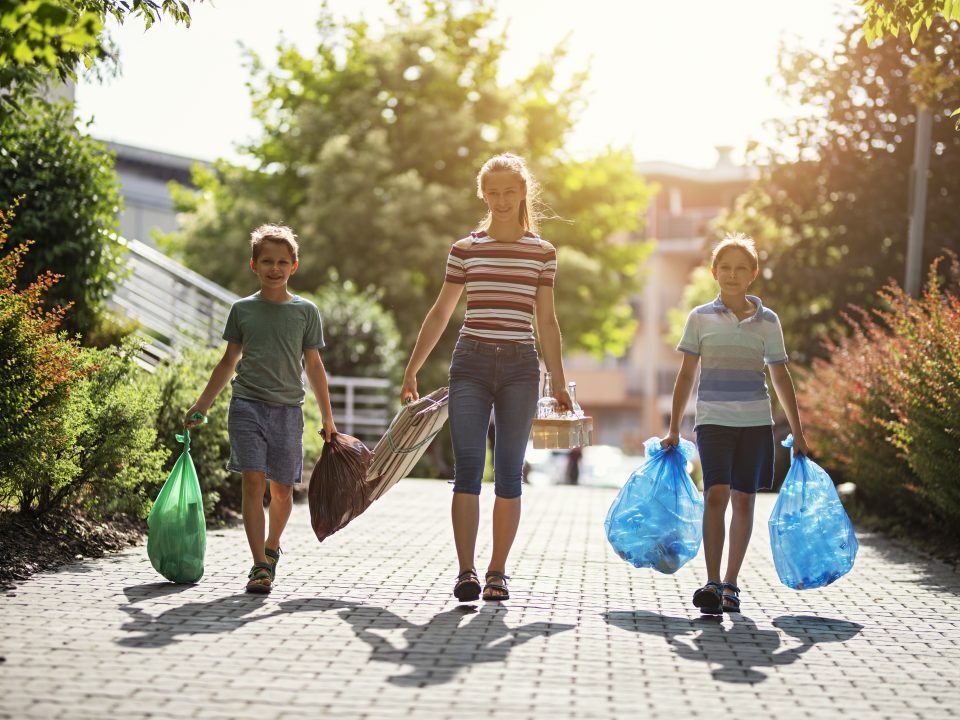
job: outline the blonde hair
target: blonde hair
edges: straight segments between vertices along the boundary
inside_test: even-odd
[[[731,249],[739,249],[749,256],[753,271],[757,271],[759,267],[759,257],[754,240],[748,236],[742,233],[736,233],[734,234],[729,234],[713,248],[711,259],[711,268],[715,269],[721,254]]]
[[[291,253],[294,262],[298,262],[298,253],[299,247],[297,237],[291,228],[285,225],[271,224],[263,224],[252,231],[250,238],[252,260],[257,260],[266,242],[285,244]]]
[[[484,200],[484,193],[483,180],[487,173],[494,172],[510,172],[515,174],[520,180],[525,192],[524,202],[520,204],[518,220],[525,231],[536,232],[538,224],[542,217],[537,208],[540,189],[539,185],[531,173],[522,157],[509,153],[502,153],[487,160],[483,165],[477,175],[477,197]],[[488,211],[477,227],[477,231],[487,231],[492,223],[492,214]]]

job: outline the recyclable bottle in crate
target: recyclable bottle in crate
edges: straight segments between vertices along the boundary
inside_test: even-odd
[[[582,447],[592,445],[592,438],[593,422],[591,417],[586,416],[579,403],[576,397],[576,383],[573,381],[568,381],[568,392],[571,398],[572,410],[573,415],[578,419],[578,442],[576,447]]]
[[[568,391],[571,397],[572,410],[560,413],[557,401],[553,396],[552,377],[549,372],[545,374],[542,395],[537,404],[537,409],[531,433],[534,449],[569,449],[589,445],[592,438],[592,419],[585,416],[576,399],[576,383],[571,381],[568,385]]]
[[[536,415],[533,426],[532,435],[534,447],[540,449],[550,449],[559,447],[559,435],[557,426],[549,421],[555,419],[558,415],[559,405],[553,396],[552,381],[552,376],[551,372],[545,372],[542,387],[541,396],[537,402]]]

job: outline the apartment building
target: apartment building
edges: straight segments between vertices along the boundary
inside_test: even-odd
[[[642,293],[631,301],[638,324],[633,341],[624,357],[598,360],[586,355],[572,354],[564,360],[568,378],[578,381],[578,401],[594,419],[594,443],[619,446],[628,452],[638,452],[646,438],[664,433],[669,419],[673,383],[681,360],[673,345],[666,340],[668,309],[678,306],[691,271],[709,256],[707,233],[710,223],[742,193],[756,174],[754,169],[734,164],[730,157],[731,147],[720,146],[716,165],[710,169],[694,168],[666,162],[640,162],[637,171],[660,188],[648,207],[645,226],[634,240],[655,240],[656,246],[642,270],[644,281]],[[686,423],[692,424],[692,403]]]

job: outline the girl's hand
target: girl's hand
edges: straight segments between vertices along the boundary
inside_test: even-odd
[[[558,389],[553,394],[554,399],[558,402],[558,410],[560,413],[567,412],[571,412],[573,408],[572,402],[569,394],[566,389]]]
[[[402,404],[419,399],[417,388],[416,376],[405,375],[400,392],[400,400]]]
[[[208,408],[201,408],[198,404],[194,404],[186,413],[183,420],[183,425],[189,429],[197,427],[203,423],[203,419],[197,419],[192,417],[196,412],[203,416],[207,416]]]
[[[794,436],[792,449],[793,457],[809,455],[810,451],[809,447],[802,433],[798,435],[796,433]]]
[[[675,447],[679,445],[680,437],[679,432],[669,431],[667,435],[661,440],[661,448],[666,450],[670,447]]]

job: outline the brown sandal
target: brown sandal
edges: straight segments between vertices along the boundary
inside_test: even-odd
[[[477,600],[480,596],[481,588],[478,577],[474,569],[469,569],[461,572],[457,577],[453,593],[458,600],[462,602],[469,602]]]
[[[509,599],[510,595],[507,584],[509,577],[502,572],[498,571],[489,571],[485,573],[485,584],[483,590],[483,599],[486,601],[500,601]]]

